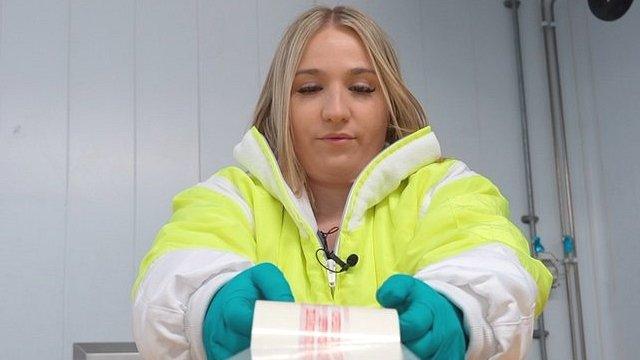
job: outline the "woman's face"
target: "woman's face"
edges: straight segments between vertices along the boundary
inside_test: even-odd
[[[303,53],[293,84],[290,102],[290,115],[295,153],[311,181],[328,185],[338,185],[351,184],[360,172],[384,146],[389,115],[377,76],[363,44],[357,34],[349,29],[329,26],[322,29],[312,37]]]

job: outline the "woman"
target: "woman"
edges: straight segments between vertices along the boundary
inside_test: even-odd
[[[523,358],[531,342],[534,316],[542,310],[548,296],[552,276],[542,264],[528,255],[528,242],[508,219],[508,202],[489,180],[468,169],[462,162],[441,157],[438,141],[427,124],[423,109],[402,82],[395,52],[381,29],[368,16],[348,7],[316,7],[300,15],[288,28],[276,52],[259,99],[252,128],[235,148],[234,156],[240,166],[224,168],[205,181],[178,194],[173,201],[173,216],[161,230],[142,264],[134,289],[134,337],[144,358],[226,358],[248,347],[255,301],[259,299],[320,304],[380,306],[398,309],[402,342],[420,358]]]

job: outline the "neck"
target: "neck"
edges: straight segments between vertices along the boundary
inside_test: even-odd
[[[330,184],[310,181],[309,185],[314,198],[314,214],[319,225],[334,226],[339,226],[346,203],[351,184]],[[331,223],[336,223],[332,225]]]

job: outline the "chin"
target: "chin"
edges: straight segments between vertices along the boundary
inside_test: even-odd
[[[330,173],[336,177],[345,179],[345,182],[353,182],[364,168],[364,166],[357,164],[341,162],[337,162],[332,164],[327,164],[324,168],[326,173]]]

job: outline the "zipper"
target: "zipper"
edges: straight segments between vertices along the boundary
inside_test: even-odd
[[[325,266],[331,270],[326,270],[327,272],[328,284],[330,288],[332,295],[334,291],[336,283],[335,263],[335,261],[327,258],[323,251],[325,259]],[[316,232],[318,240],[320,247],[324,250],[325,248],[323,244],[326,243],[326,238],[321,240],[322,234],[319,228]]]
[[[334,249],[333,253],[339,257],[339,248],[342,231],[344,228],[344,224],[346,216],[350,207],[352,195],[353,195],[354,185],[359,181],[360,175],[352,185],[349,191],[343,212],[341,222],[340,220],[339,230]],[[328,284],[331,292],[332,297],[333,297],[335,289],[337,282],[337,274],[331,271],[327,271]],[[330,259],[326,259],[325,255],[326,264],[329,269],[335,271],[335,262]],[[319,235],[319,226],[314,233]],[[318,239],[318,240],[322,248],[322,242]]]
[[[339,230],[334,249],[334,254],[339,257],[339,249],[342,232],[344,228],[344,221],[350,207],[351,199],[353,192],[354,186],[357,182],[361,176],[358,177],[350,189],[348,195],[343,211],[342,218],[340,224]],[[330,285],[333,278],[333,284],[334,288],[337,280],[336,273],[330,273],[334,276],[328,276]],[[333,268],[331,269],[335,270],[335,262],[331,261]]]
[[[327,262],[328,268],[332,270],[332,271],[329,271],[328,272],[328,277],[329,287],[330,287],[332,291],[332,295],[335,288],[336,282],[336,272],[331,272],[336,270],[335,269],[335,263],[333,260],[329,259]]]

